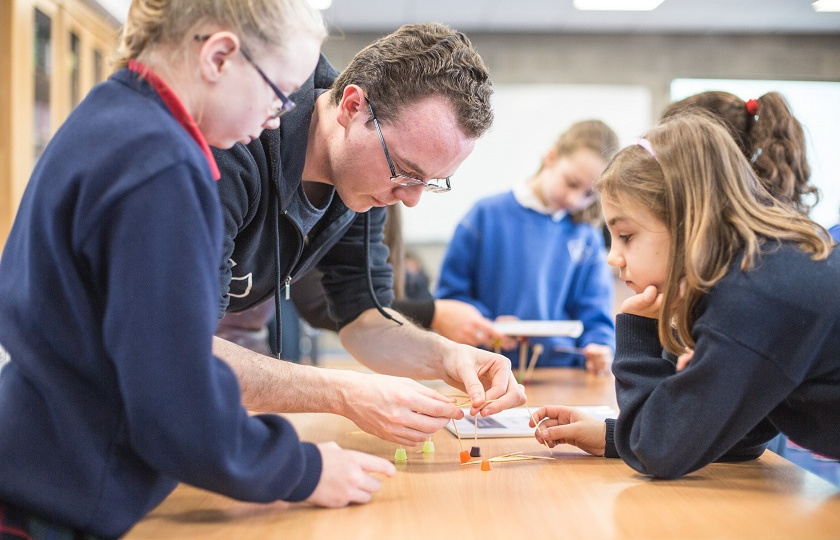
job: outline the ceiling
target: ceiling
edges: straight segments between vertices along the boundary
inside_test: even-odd
[[[817,33],[840,32],[840,13],[816,13],[808,0],[666,0],[655,10],[648,12],[621,12],[577,11],[571,0],[420,0],[333,0],[333,6],[323,13],[333,30],[348,32],[365,31],[389,31],[406,22],[443,22],[464,31],[533,32],[699,33]]]
[[[533,32],[666,33],[837,33],[840,37],[840,13],[817,13],[811,6],[811,0],[667,0],[652,12],[619,12],[577,11],[571,0],[334,0],[333,5],[323,13],[333,33],[388,32],[407,22],[443,22],[468,33],[477,31],[523,33]],[[94,0],[120,20],[124,21],[130,0]]]

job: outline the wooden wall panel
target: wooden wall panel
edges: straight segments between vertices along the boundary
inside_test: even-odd
[[[94,51],[99,51],[105,61],[100,80],[105,78],[112,72],[107,60],[112,57],[115,49],[119,28],[115,21],[91,8],[84,0],[1,0],[0,5],[0,246],[4,245],[35,161],[35,71],[34,22],[36,9],[51,18],[51,44],[49,55],[51,78],[49,93],[49,135],[55,132],[75,105],[71,96],[70,34],[74,34],[79,37],[78,88],[77,96],[80,100],[97,81],[95,74]]]

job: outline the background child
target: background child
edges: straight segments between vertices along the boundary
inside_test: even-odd
[[[817,188],[809,183],[811,173],[806,154],[806,143],[803,127],[793,114],[784,96],[777,92],[769,92],[758,98],[745,101],[733,94],[721,91],[706,91],[668,105],[662,115],[663,120],[687,111],[698,109],[710,113],[726,127],[742,152],[747,158],[763,186],[779,201],[807,215],[819,198]]]
[[[135,0],[122,35],[120,70],[108,81],[96,87],[69,117],[38,160],[0,262],[0,533],[5,538],[118,537],[164,498],[180,481],[249,501],[306,500],[328,507],[367,501],[381,484],[370,472],[393,474],[395,468],[384,459],[339,449],[336,444],[302,444],[288,421],[273,415],[250,416],[242,405],[238,383],[229,367],[210,354],[218,307],[218,267],[222,246],[222,219],[214,177],[220,176],[208,144],[224,147],[258,136],[264,127],[277,128],[279,115],[294,106],[286,97],[312,73],[325,32],[321,18],[302,0],[201,0],[181,1]]]
[[[835,420],[840,412],[840,301],[840,251],[832,248],[825,230],[769,195],[726,130],[707,116],[694,113],[669,118],[636,145],[620,151],[598,183],[607,224],[614,240],[607,260],[637,294],[624,302],[617,318],[616,388],[620,414],[616,421],[599,422],[567,408],[546,407],[535,413],[536,421],[548,416],[536,438],[556,443],[586,440],[589,453],[611,455],[615,452],[639,472],[669,479],[681,476],[717,460],[741,460],[759,457],[768,441],[780,431],[802,446],[831,457],[840,457],[840,431]],[[678,372],[673,361],[662,357],[662,347],[675,355],[687,347],[694,349],[694,359],[686,369]]]
[[[614,343],[614,326],[612,321],[613,277],[604,259],[603,236],[596,225],[600,220],[600,209],[591,188],[618,147],[617,135],[602,121],[590,120],[573,124],[546,154],[536,176],[515,186],[512,191],[479,200],[459,224],[449,244],[443,261],[436,293],[437,298],[460,300],[472,304],[487,318],[510,317],[526,320],[582,320],[585,332],[576,340],[566,337],[532,339],[544,347],[537,366],[566,366],[585,367],[596,372],[606,372],[611,362]],[[569,354],[556,348],[584,347],[584,355]],[[518,365],[518,353],[508,352],[513,365]]]

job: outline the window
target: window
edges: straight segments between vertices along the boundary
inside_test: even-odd
[[[94,78],[93,83],[95,85],[104,80],[104,56],[100,49],[94,49],[93,54],[93,74]]]
[[[81,98],[80,64],[81,46],[79,36],[75,33],[71,32],[69,35],[70,40],[69,43],[68,59],[69,69],[69,110],[72,110],[80,102]]]
[[[52,45],[51,18],[36,8],[34,14],[34,155],[35,161],[39,158],[49,140],[51,132],[51,94],[52,72]]]

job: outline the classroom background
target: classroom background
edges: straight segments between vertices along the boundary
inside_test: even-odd
[[[657,6],[651,11],[628,11],[630,0],[617,0],[623,11],[584,10],[586,0],[525,0],[517,3],[498,0],[331,0],[319,0],[331,31],[322,51],[340,71],[365,44],[407,22],[441,21],[466,32],[488,65],[494,84],[495,125],[452,179],[452,193],[426,196],[416,208],[403,210],[406,246],[420,256],[433,287],[445,246],[458,221],[477,199],[509,189],[512,184],[533,174],[541,156],[560,132],[577,120],[599,118],[611,126],[626,145],[652,126],[667,103],[704,90],[727,90],[749,100],[773,89],[785,95],[806,131],[813,183],[820,188],[821,198],[810,216],[826,227],[840,221],[840,79],[840,2],[833,0],[644,0]],[[108,77],[112,69],[109,60],[130,0],[0,0],[0,247],[4,244],[31,170],[53,133],[92,86]],[[839,483],[837,467],[807,462],[811,457],[792,451],[787,455],[804,466],[814,465],[833,481]],[[303,333],[311,357],[316,338],[322,351],[337,345],[329,336]],[[628,292],[617,283],[617,302]],[[602,9],[608,0],[594,0]]]

